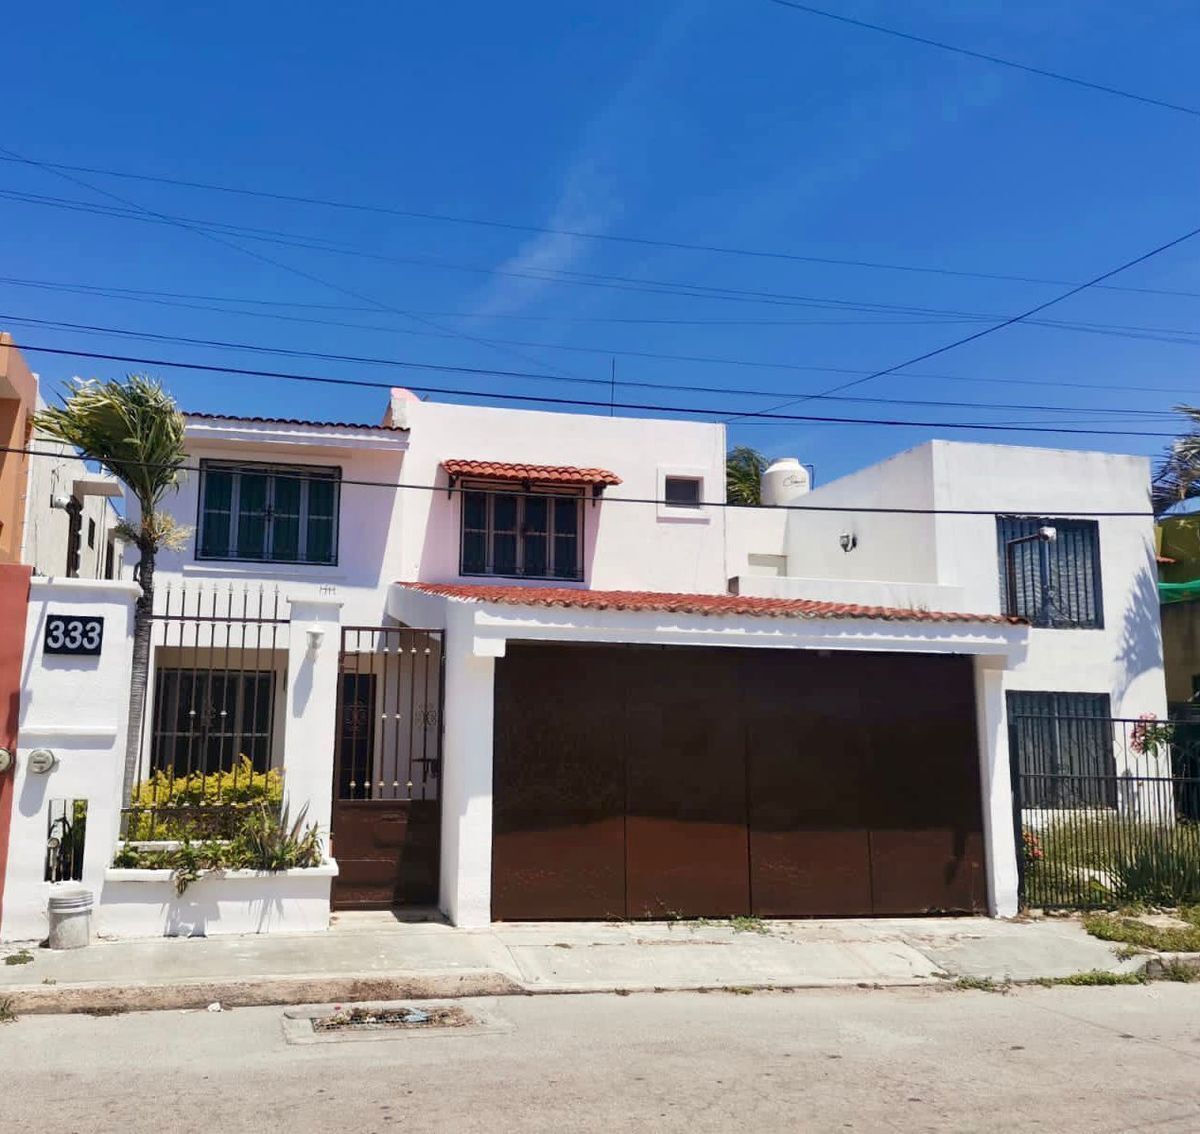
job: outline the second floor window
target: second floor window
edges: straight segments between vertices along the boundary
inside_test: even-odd
[[[196,558],[318,564],[336,564],[341,470],[329,467],[265,465],[237,465],[204,461],[201,466],[199,521]]]
[[[997,532],[1003,612],[1028,619],[1032,625],[1041,627],[1098,629],[1103,627],[1099,533],[1097,521],[1023,516],[997,516]],[[1053,539],[1042,537],[1052,530]]]
[[[582,494],[578,492],[508,492],[480,489],[466,489],[462,495],[462,532],[460,569],[462,574],[570,580],[582,579]]]

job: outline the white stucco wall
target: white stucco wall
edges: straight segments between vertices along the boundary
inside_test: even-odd
[[[893,515],[864,512],[791,512],[787,530],[788,578],[800,577],[792,588],[773,580],[769,592],[882,604],[905,598],[896,582],[922,584],[907,590],[913,605],[980,613],[999,613],[1002,602],[995,512],[1065,518],[1099,512],[1136,512],[1136,517],[1098,517],[1104,626],[1098,630],[1032,629],[1027,657],[1005,675],[1005,689],[1109,693],[1114,715],[1133,717],[1148,711],[1165,717],[1166,709],[1155,573],[1153,528],[1149,513],[1149,461],[1142,457],[1012,446],[935,441],[817,489],[800,501],[804,505],[845,505],[977,510],[986,515]],[[845,553],[838,542],[842,531],[855,535],[858,546]],[[848,589],[845,580],[877,581]]]
[[[400,556],[401,514],[399,489],[351,482],[360,481],[399,485],[405,435],[365,431],[308,431],[249,424],[235,434],[208,422],[189,427],[187,438],[188,465],[195,465],[204,459],[335,467],[341,470],[337,563],[330,565],[285,564],[197,559],[195,555],[198,519],[200,473],[187,472],[177,493],[167,497],[163,505],[193,531],[181,551],[159,553],[156,578],[162,583],[189,587],[250,583],[276,587],[287,598],[338,599],[343,624],[380,625],[385,595]]]
[[[43,939],[47,931],[46,902],[52,886],[43,879],[50,800],[87,799],[88,809],[82,884],[99,898],[119,829],[121,784],[127,721],[135,586],[127,582],[34,578],[31,587],[22,671],[22,692],[11,828],[0,929],[5,940]],[[102,616],[105,620],[102,653],[97,657],[42,656],[46,613]],[[30,774],[27,764],[31,750],[47,747],[59,758],[58,767],[46,774]]]
[[[606,468],[620,476],[623,483],[606,489],[598,504],[584,503],[584,584],[595,589],[627,589],[716,593],[726,590],[724,509],[667,510],[652,502],[661,497],[663,475],[703,476],[702,500],[724,501],[725,427],[700,423],[522,411],[410,401],[403,406],[411,436],[402,474],[405,484],[447,484],[438,462],[449,458]],[[447,582],[482,580],[459,575],[461,496],[439,492],[405,491],[401,498],[402,527],[395,579]]]
[[[623,479],[595,503],[589,498],[583,505],[585,586],[600,589],[631,589],[723,593],[728,582],[724,508],[666,509],[653,502],[662,495],[662,477],[673,474],[703,477],[702,499],[724,500],[724,428],[720,425],[471,407],[404,399],[399,404],[408,433],[305,428],[261,423],[230,424],[194,418],[187,429],[189,465],[207,459],[337,466],[342,474],[338,564],[331,566],[196,560],[194,533],[183,551],[159,555],[159,578],[177,577],[188,583],[247,579],[275,583],[290,594],[335,595],[343,603],[342,622],[348,625],[378,625],[382,621],[387,588],[394,580],[487,581],[459,575],[461,495],[447,492],[448,479],[439,462],[452,458],[608,468]],[[166,506],[191,528],[197,525],[199,473],[190,473]],[[753,541],[781,555],[783,519],[771,518],[769,535]],[[355,480],[396,484],[396,489],[359,484]],[[559,585],[531,579],[533,585]]]

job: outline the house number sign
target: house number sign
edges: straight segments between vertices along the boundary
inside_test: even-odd
[[[99,655],[101,651],[104,618],[96,616],[68,616],[50,614],[46,621],[43,649],[45,655]]]

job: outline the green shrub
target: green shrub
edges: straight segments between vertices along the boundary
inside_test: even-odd
[[[1160,829],[1138,839],[1128,850],[1115,856],[1111,868],[1114,894],[1122,903],[1141,902],[1157,906],[1176,906],[1200,901],[1200,840],[1194,825],[1181,823],[1172,827]]]
[[[287,808],[260,802],[233,813],[236,823],[230,839],[209,839],[196,842],[186,839],[172,849],[145,849],[127,841],[114,857],[113,865],[120,868],[169,869],[177,892],[181,894],[206,872],[243,869],[273,872],[321,865],[323,858],[323,846],[316,824],[305,824],[307,805],[292,823]]]
[[[276,808],[282,803],[283,779],[280,770],[255,771],[248,757],[242,755],[231,770],[203,774],[196,772],[178,777],[173,771],[159,771],[137,785],[132,795],[125,833],[127,841],[207,838],[231,838],[242,823],[237,808],[249,809],[258,804]]]

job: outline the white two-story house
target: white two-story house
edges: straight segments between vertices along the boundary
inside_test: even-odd
[[[1012,908],[1015,898],[1007,716],[1048,704],[1125,718],[1164,710],[1145,461],[1130,457],[934,442],[793,500],[796,510],[735,511],[723,508],[725,435],[720,425],[529,412],[428,403],[398,391],[381,428],[188,417],[189,450],[203,471],[189,480],[176,505],[198,528],[190,549],[161,563],[160,581],[265,580],[330,624],[325,648],[340,655],[337,682],[312,694],[341,704],[335,736],[325,736],[337,902],[437,901],[454,920],[749,913],[803,915]],[[1040,610],[1045,562],[1057,608]],[[421,638],[373,631],[383,627],[434,632]],[[1057,535],[1048,549],[1031,536],[1049,526]]]
[[[936,911],[1015,913],[1019,897],[1012,772],[1044,760],[1111,761],[1111,745],[1049,753],[1054,741],[1009,723],[1038,713],[1128,718],[1165,712],[1146,460],[1102,454],[935,441],[769,508],[725,508],[724,426],[428,403],[397,389],[380,426],[187,414],[190,475],[167,505],[196,530],[184,551],[160,556],[153,681],[143,740],[143,772],[227,769],[243,753],[257,768],[282,767],[291,799],[328,831],[334,908],[436,905],[459,926],[513,919],[708,916],[905,915]]]

